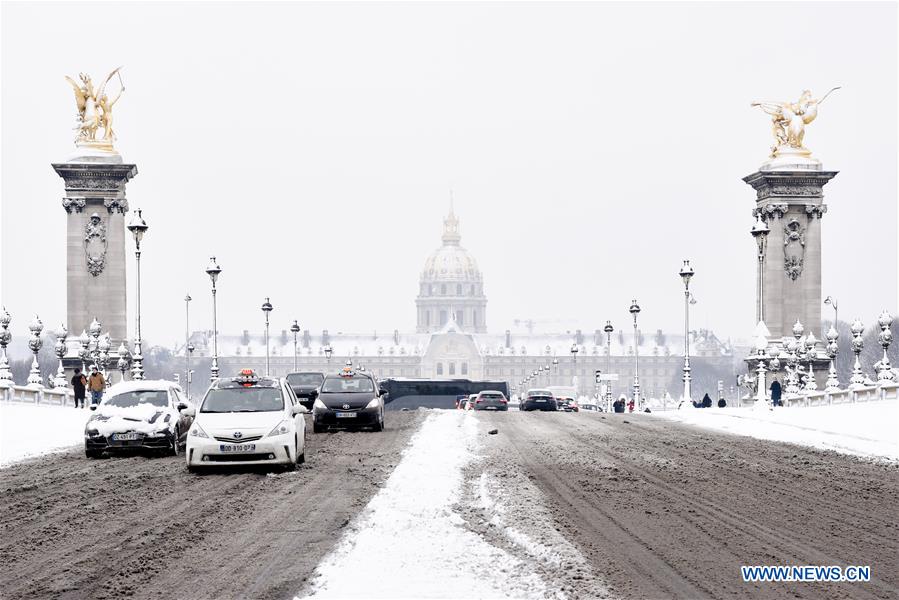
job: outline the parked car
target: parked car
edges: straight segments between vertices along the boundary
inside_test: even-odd
[[[527,391],[526,396],[521,404],[521,410],[528,411],[538,410],[541,411],[558,411],[558,406],[556,400],[549,390],[533,389]]]
[[[185,441],[193,419],[183,411],[191,407],[178,383],[162,380],[142,380],[116,384],[108,389],[102,401],[86,423],[84,434],[86,458],[98,458],[104,453],[141,449],[150,449],[177,456]]]
[[[311,411],[314,400],[312,396],[312,392],[319,389],[324,379],[324,374],[320,372],[299,372],[288,374],[286,378],[288,383],[303,406]]]
[[[198,409],[190,408],[185,411],[195,417],[187,438],[186,459],[188,471],[195,471],[203,467],[227,464],[260,465],[284,465],[289,471],[305,461],[305,446],[306,428],[304,416],[308,411],[298,400],[284,378],[260,378],[251,370],[243,370],[238,377],[219,379],[210,386]]]
[[[388,392],[379,386],[374,377],[367,373],[356,372],[347,366],[340,374],[326,376],[319,392],[314,393],[313,416],[313,432],[320,433],[333,426],[350,427],[370,427],[375,431],[383,431],[384,427],[385,402]]]
[[[558,397],[556,398],[559,409],[565,412],[578,412],[579,408],[577,403],[575,399],[570,397]]]
[[[499,391],[486,390],[476,394],[473,406],[474,410],[483,410],[508,411],[508,401],[503,393]]]

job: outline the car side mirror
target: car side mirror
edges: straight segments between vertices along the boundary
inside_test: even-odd
[[[305,414],[309,412],[307,408],[301,404],[296,404],[292,406],[292,415]]]
[[[187,407],[182,410],[182,414],[189,417],[195,417],[196,413],[196,408],[194,407]]]
[[[178,411],[182,411],[188,408],[188,406],[187,404],[183,402],[179,402],[177,405],[177,409]]]
[[[314,389],[310,391],[309,394],[310,399],[314,399],[318,397],[319,395],[319,391],[316,389]]]
[[[384,388],[379,388],[379,395],[386,397],[389,396],[389,392]]]

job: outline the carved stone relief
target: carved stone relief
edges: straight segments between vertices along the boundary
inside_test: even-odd
[[[792,219],[784,228],[784,269],[787,275],[794,281],[800,276],[802,272],[805,253],[805,229],[796,219]]]
[[[95,277],[99,275],[105,267],[105,261],[108,245],[106,233],[106,227],[103,223],[98,213],[93,213],[90,218],[90,221],[85,228],[84,246],[86,255],[86,260],[88,272]]]

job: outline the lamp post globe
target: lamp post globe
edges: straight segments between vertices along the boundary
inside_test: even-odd
[[[331,363],[330,362],[333,351],[333,350],[329,343],[324,349],[324,352],[329,365]]]
[[[216,261],[216,257],[212,256],[208,265],[205,271],[210,278],[212,285],[213,313],[213,350],[212,363],[210,373],[210,378],[213,382],[219,379],[219,374],[217,344],[217,287],[216,289],[217,280],[222,270]]]
[[[149,228],[142,216],[142,211],[138,208],[133,213],[130,221],[127,227],[132,234],[136,247],[135,255],[136,259],[136,329],[135,350],[132,359],[132,378],[136,380],[140,380],[144,379],[144,372],[142,362],[141,311],[140,305],[141,295],[140,291],[141,275],[140,270],[141,242],[145,233]]]
[[[297,320],[294,320],[292,326],[291,324],[290,330],[293,334],[294,338],[294,371],[298,371],[298,356],[297,345],[298,343],[297,338],[300,328]]]
[[[641,309],[635,298],[629,308],[629,312],[633,317],[634,341],[634,367],[633,396],[634,406],[639,409],[640,403],[640,391],[638,362],[639,352],[639,341],[637,319]]]
[[[266,376],[270,376],[270,360],[269,337],[269,327],[270,321],[269,316],[273,309],[269,297],[266,297],[265,302],[262,304],[261,309],[265,316],[265,335],[266,355],[265,370]]]

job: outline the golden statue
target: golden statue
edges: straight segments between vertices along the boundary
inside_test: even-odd
[[[81,86],[68,76],[64,77],[73,87],[78,112],[77,117],[78,123],[75,128],[78,132],[75,142],[77,146],[84,146],[110,152],[114,152],[112,145],[115,138],[113,127],[113,107],[125,90],[119,67],[110,73],[99,87],[95,90],[90,76],[83,73],[79,74]],[[110,98],[106,91],[107,85],[116,74],[119,80],[119,90],[114,98]],[[102,138],[98,139],[97,134],[100,129],[104,129]]]
[[[771,158],[789,154],[808,157],[812,153],[802,145],[805,132],[805,126],[811,123],[817,116],[818,106],[834,91],[841,87],[834,87],[819,100],[814,99],[810,90],[804,90],[797,102],[753,102],[750,106],[757,106],[772,117],[772,128],[775,139],[775,144],[772,148]]]

